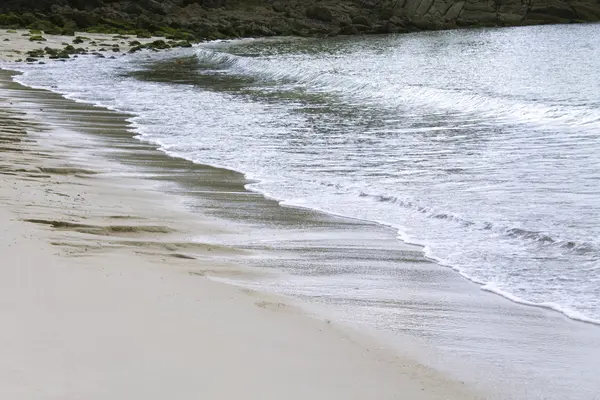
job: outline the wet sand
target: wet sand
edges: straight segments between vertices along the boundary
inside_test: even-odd
[[[15,110],[27,110],[26,121],[38,121],[36,139],[47,153],[37,152],[69,164],[68,170],[45,167],[45,175],[69,172],[85,182],[107,182],[103,196],[86,190],[91,199],[80,211],[60,214],[74,225],[50,226],[56,219],[56,209],[35,208],[42,216],[26,216],[44,229],[51,229],[55,251],[70,257],[103,260],[106,252],[127,254],[127,262],[118,262],[115,268],[131,264],[130,253],[165,272],[173,267],[211,287],[216,284],[205,277],[241,286],[239,290],[226,285],[215,286],[273,314],[275,319],[282,315],[316,322],[304,315],[309,309],[321,322],[326,318],[362,328],[377,339],[358,338],[354,343],[372,351],[383,347],[380,361],[394,353],[410,371],[408,375],[425,384],[423,394],[404,388],[404,377],[382,394],[362,393],[350,398],[384,398],[396,395],[426,399],[444,392],[444,398],[470,398],[459,379],[485,393],[484,398],[519,399],[598,398],[599,389],[594,371],[598,369],[599,328],[572,321],[552,311],[517,305],[497,296],[483,292],[451,270],[432,263],[423,256],[422,249],[398,241],[394,230],[371,223],[336,217],[308,210],[286,207],[243,188],[248,182],[241,174],[168,157],[153,146],[133,140],[124,115],[64,99],[55,93],[25,89],[5,79],[3,84],[12,102],[21,99]],[[343,287],[346,273],[379,278],[365,281],[365,287]],[[393,293],[391,299],[374,301],[368,298],[368,290]],[[353,332],[344,326],[324,323],[325,329],[335,329],[338,339]],[[330,284],[346,289],[350,296],[323,295]],[[362,325],[363,315],[377,315],[382,324],[375,327]],[[283,293],[295,299],[266,295],[265,290]],[[56,197],[61,210],[67,204],[63,196]],[[282,353],[280,348],[263,348],[259,351]],[[102,213],[92,210],[89,204],[102,208]],[[137,224],[151,226],[138,232]],[[328,398],[343,397],[340,392]],[[201,300],[209,304],[214,298]],[[289,357],[303,357],[295,353]]]
[[[108,150],[103,157],[135,169],[139,175],[161,184],[160,190],[177,193],[186,197],[186,206],[196,214],[215,217],[236,234],[220,236],[218,241],[254,252],[245,264],[252,274],[218,274],[219,280],[254,290],[281,293],[302,301],[302,308],[353,327],[357,326],[423,363],[443,371],[452,377],[480,387],[489,399],[492,392],[500,399],[583,399],[598,398],[600,387],[594,371],[600,368],[600,328],[571,320],[551,310],[520,305],[483,290],[450,268],[443,267],[425,258],[422,248],[408,245],[398,240],[396,230],[368,222],[337,217],[305,209],[287,207],[243,188],[249,183],[241,174],[169,157],[152,146],[134,141],[115,132],[109,139],[110,145],[94,146],[106,149],[120,148],[118,152]],[[194,63],[187,59],[171,59],[135,75],[140,79],[185,81]],[[76,113],[70,113],[68,120],[76,119]]]
[[[193,179],[202,181],[206,192],[215,196],[205,204],[204,212],[192,211],[180,193],[183,183],[173,183],[169,175],[178,171],[178,159],[161,173],[158,168],[151,174],[158,152],[130,138],[123,115],[71,102],[48,92],[26,89],[10,81],[10,74],[2,70],[0,74],[0,217],[1,225],[0,302],[4,324],[0,334],[0,395],[14,399],[86,398],[90,399],[161,398],[217,398],[294,399],[371,398],[456,399],[481,398],[460,382],[419,363],[380,342],[333,323],[306,315],[291,299],[214,282],[206,276],[250,276],[261,272],[246,265],[261,256],[258,248],[238,243],[241,225],[250,230],[253,224],[237,199],[241,196],[236,179],[219,179],[220,171],[198,169]],[[240,215],[232,223],[218,216],[215,203],[224,204],[223,209]],[[291,225],[304,220],[310,213],[300,210],[287,221]],[[347,221],[342,228],[352,230],[363,224]],[[114,145],[109,148],[100,146],[107,139]],[[274,206],[262,218],[271,219]],[[89,133],[107,135],[101,139]]]

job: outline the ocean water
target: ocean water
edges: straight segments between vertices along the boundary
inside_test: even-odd
[[[468,30],[360,38],[249,40],[207,43],[190,50],[112,60],[81,59],[72,63],[25,67],[22,83],[55,90],[76,99],[135,113],[135,124],[140,137],[158,144],[167,152],[197,162],[238,170],[257,182],[249,187],[286,203],[377,222],[397,228],[399,239],[424,246],[426,255],[492,292],[518,302],[551,308],[580,321],[600,323],[600,25],[576,25],[487,30]]]
[[[84,57],[65,63],[16,66],[25,73],[16,80],[27,85],[56,91],[71,99],[132,113],[133,128],[139,139],[157,144],[167,154],[244,173],[250,181],[248,188],[287,204],[384,224],[398,231],[398,240],[421,245],[423,254],[444,267],[426,265],[416,257],[400,262],[395,273],[393,258],[338,266],[335,250],[327,261],[288,268],[292,276],[272,277],[250,284],[318,301],[325,299],[340,306],[351,323],[383,330],[411,332],[455,353],[469,354],[503,399],[600,399],[600,384],[595,377],[599,361],[600,286],[600,24],[466,30],[398,35],[318,39],[286,38],[203,43],[194,48],[100,60]],[[472,297],[472,292],[436,270],[464,277],[465,284],[505,297],[505,301],[546,308],[551,318]],[[414,270],[405,266],[412,262],[424,264]],[[451,307],[460,302],[463,315]],[[509,394],[502,391],[511,386],[518,387]],[[454,368],[456,359],[444,363]],[[475,374],[458,374],[461,379]]]

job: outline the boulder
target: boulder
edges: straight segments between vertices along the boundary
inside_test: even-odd
[[[530,14],[553,17],[566,20],[577,19],[577,15],[574,10],[570,7],[568,3],[563,4],[565,5],[551,5],[553,6],[534,5],[530,10]]]
[[[356,24],[351,25],[356,29],[357,32],[361,32],[363,33],[368,31],[372,28],[368,25]]]
[[[590,5],[580,4],[573,4],[572,6],[576,13],[579,19],[586,21],[596,21],[600,20],[600,3],[597,3],[597,7],[593,7],[590,3]]]
[[[358,32],[357,28],[353,25],[347,25],[342,27],[341,28],[339,34],[344,35],[354,35],[358,33]]]
[[[445,19],[449,20],[453,20],[457,18],[462,11],[465,3],[464,1],[458,1],[450,6],[444,15]]]
[[[359,15],[352,18],[352,24],[357,25],[371,26],[372,25],[370,19],[362,15]]]
[[[160,32],[174,41],[195,41],[207,38],[228,38],[242,36],[298,35],[303,36],[316,36],[370,32],[404,32],[408,26],[426,30],[461,26],[522,25],[561,22],[600,21],[600,0],[335,0],[255,0],[251,2],[239,0],[0,0],[0,28],[35,28],[50,34],[74,34],[77,29],[100,33],[137,33],[143,38]],[[179,32],[193,33],[193,37],[178,37]],[[392,21],[399,17],[405,24]]]
[[[306,9],[306,16],[309,18],[325,22],[331,22],[333,19],[333,14],[330,9],[324,6],[312,6]]]

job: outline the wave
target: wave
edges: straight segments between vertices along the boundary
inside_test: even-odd
[[[559,312],[560,313],[571,319],[600,326],[600,320],[591,318],[588,317],[579,312],[552,302],[536,302],[528,301],[512,294],[499,288],[494,283],[487,283],[482,286],[481,289],[488,292],[493,293],[519,304],[536,307],[544,308]]]
[[[368,105],[368,101],[380,101],[387,106],[396,106],[404,102],[421,103],[429,105],[443,104],[443,108],[472,109],[482,106],[480,114],[492,105],[492,99],[486,105],[486,96],[466,94],[450,90],[441,90],[429,87],[411,86],[397,91],[398,96],[405,94],[405,98],[395,97],[388,88],[377,93],[377,87],[358,78],[339,76],[335,70],[314,71],[307,69],[300,63],[288,63],[288,68],[283,68],[273,59],[254,57],[243,57],[202,48],[197,54],[201,65],[207,68],[221,69],[236,74],[243,74],[280,83],[300,84],[307,90],[320,90],[337,93],[341,96],[355,96],[358,102]],[[397,196],[375,195],[360,192],[360,196],[379,202],[395,204],[419,213],[428,218],[452,222],[466,228],[493,232],[505,237],[540,246],[555,247],[574,253],[595,257],[599,252],[598,247],[592,243],[565,239],[553,234],[511,226],[507,226],[487,221],[472,221],[460,215],[443,210],[438,210],[409,199],[402,199]],[[512,301],[533,306],[548,308],[562,313],[568,317],[586,322],[597,323],[596,320],[587,317],[578,312],[551,302],[533,302],[522,299],[490,283],[469,275],[459,267],[433,256],[426,243],[416,243],[400,232],[401,238],[406,241],[425,246],[424,250],[427,256],[443,265],[453,268],[466,278],[481,285],[483,290],[498,294]],[[162,150],[174,156],[191,159],[180,152],[170,152],[163,146]],[[90,102],[117,110],[123,108],[96,101]],[[71,94],[65,96],[81,102],[82,93]],[[599,119],[592,115],[592,120],[582,122],[585,126]],[[460,107],[452,103],[453,98],[464,102]],[[251,189],[265,194],[258,186],[254,185]],[[283,196],[269,195],[281,201]],[[519,103],[508,105],[519,108]],[[257,181],[265,176],[257,176]],[[310,208],[318,209],[313,204]],[[199,162],[197,158],[191,161]],[[58,91],[55,87],[50,90]],[[161,143],[157,139],[154,143]],[[320,209],[326,212],[332,211]]]
[[[600,110],[597,104],[574,105],[554,104],[506,96],[496,93],[487,93],[421,84],[410,82],[370,81],[367,74],[362,75],[345,70],[344,65],[346,61],[340,54],[329,58],[310,59],[310,63],[297,56],[279,57],[241,56],[205,47],[196,50],[196,56],[201,67],[220,70],[230,74],[251,77],[258,80],[275,82],[281,84],[293,84],[293,90],[301,86],[304,90],[337,95],[353,104],[369,104],[386,108],[410,107],[412,110],[421,108],[421,112],[434,113],[452,112],[467,115],[478,120],[488,120],[503,124],[524,123],[541,127],[553,127],[596,130],[600,128]]]
[[[424,214],[429,218],[450,221],[461,226],[489,231],[502,235],[508,238],[515,238],[541,246],[553,246],[575,254],[582,255],[595,256],[593,261],[600,260],[600,249],[593,243],[566,239],[544,232],[508,226],[486,221],[471,221],[450,212],[436,210],[430,207],[420,205],[414,201],[401,199],[396,196],[373,195],[362,192],[358,196],[370,199],[377,202],[391,203],[410,210]]]

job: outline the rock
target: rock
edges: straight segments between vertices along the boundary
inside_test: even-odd
[[[284,4],[280,2],[277,2],[273,4],[272,7],[275,12],[281,13],[285,12],[285,6]]]
[[[577,15],[581,20],[588,21],[600,20],[600,3],[596,3],[596,7],[589,5],[574,3],[573,2],[572,6]]]
[[[157,40],[153,42],[148,44],[146,47],[153,49],[159,50],[171,48],[170,47],[164,40]]]
[[[158,34],[166,36],[168,40],[193,42],[203,39],[231,38],[241,36],[260,36],[283,35],[316,36],[370,32],[405,32],[410,27],[416,29],[445,29],[460,26],[473,26],[522,25],[557,22],[600,21],[600,3],[596,0],[337,0],[255,0],[251,2],[235,0],[0,0],[0,28],[33,28],[49,34],[74,34],[76,29],[104,33],[136,34],[140,37],[147,38]],[[74,38],[74,44],[81,44],[80,39]],[[42,35],[34,32],[31,37]]]
[[[352,18],[352,24],[357,25],[371,26],[371,22],[367,17],[360,15]]]
[[[518,25],[523,21],[523,17],[521,15],[513,14],[509,14],[499,13],[498,16],[498,20],[502,25],[509,26]]]
[[[58,49],[55,49],[47,47],[44,50],[47,55],[52,56],[57,55],[59,51]]]
[[[462,12],[464,5],[465,1],[458,1],[450,6],[446,12],[444,16],[446,20],[454,20],[459,16],[460,12]]]
[[[45,50],[38,49],[40,50],[32,50],[27,52],[28,55],[32,58],[36,58],[45,57],[43,56],[47,53],[46,52]]]
[[[416,20],[412,20],[412,25],[420,30],[434,30],[438,29],[438,27],[433,21],[425,19],[414,19]]]
[[[133,53],[143,50],[144,47],[143,47],[140,45],[134,47],[129,50],[129,53]]]
[[[100,17],[93,13],[86,11],[73,11],[73,13],[67,16],[76,24],[77,27],[82,28],[86,28],[97,25],[100,21]]]
[[[135,2],[130,2],[121,10],[128,14],[138,15],[142,15],[144,13],[144,9],[138,4],[133,3]]]
[[[342,26],[339,33],[342,35],[354,35],[358,33],[358,32],[357,28],[353,25]]]
[[[405,32],[406,30],[392,23],[388,22],[387,23],[383,23],[375,26],[373,28],[373,33],[382,34],[387,34]]]
[[[364,32],[362,33],[369,31],[371,27],[366,25],[358,24],[353,24],[352,26],[354,27],[357,32]]]
[[[38,62],[38,59],[30,57],[28,57],[27,59],[26,57],[26,62],[32,63],[34,62]]]
[[[273,36],[274,32],[265,24],[255,22],[251,22],[246,24],[240,25],[238,29],[241,35],[241,36],[254,37],[264,37]]]
[[[189,48],[193,47],[193,46],[190,42],[186,41],[182,41],[177,43],[172,47],[176,47]]]
[[[72,45],[68,45],[61,51],[64,53],[69,54],[73,54],[77,53],[77,51]]]
[[[573,9],[569,5],[565,3],[564,5],[560,5],[544,6],[535,4],[530,10],[529,14],[533,14],[543,16],[547,16],[554,17],[566,20],[577,19],[577,15]]]
[[[333,15],[330,9],[324,6],[312,6],[306,9],[306,16],[309,18],[325,22],[331,22],[333,19]]]

